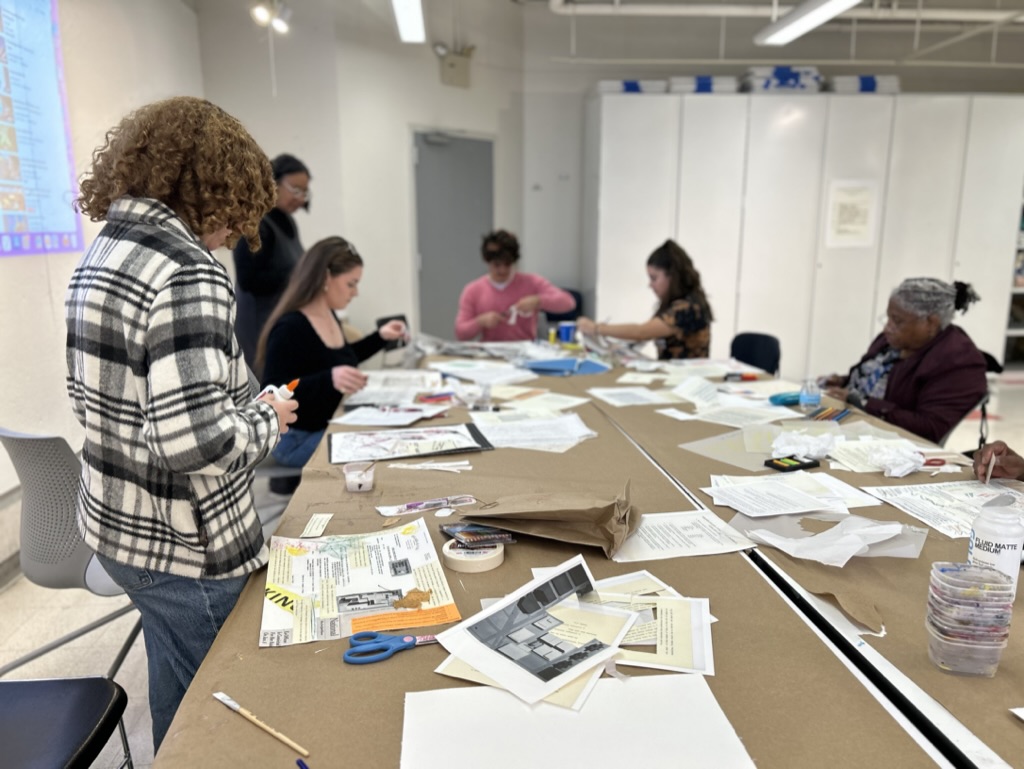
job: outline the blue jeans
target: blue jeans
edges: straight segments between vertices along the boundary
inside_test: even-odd
[[[234,606],[249,576],[226,579],[194,579],[122,565],[98,555],[98,559],[113,581],[123,588],[141,615],[148,662],[149,684],[149,702],[153,725],[154,752],[158,750],[181,700],[222,625]]]
[[[292,428],[282,436],[278,444],[272,452],[274,459],[281,465],[289,467],[304,467],[315,451],[326,430],[312,431],[299,430]]]

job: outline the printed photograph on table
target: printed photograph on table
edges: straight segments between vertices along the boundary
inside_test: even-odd
[[[465,424],[417,429],[329,433],[329,461],[334,464],[362,461],[374,461],[416,456],[425,456],[489,450],[494,448],[474,424]]]
[[[536,587],[511,604],[467,627],[468,632],[490,648],[497,651],[542,681],[548,681],[607,648],[606,644],[595,638],[582,645],[576,645],[558,637],[556,630],[562,621],[548,613],[548,609],[570,596],[588,593],[593,590],[593,585],[585,569],[578,565]]]

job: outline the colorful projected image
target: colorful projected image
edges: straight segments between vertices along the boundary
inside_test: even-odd
[[[76,192],[58,35],[57,0],[4,0],[0,5],[0,257],[78,251],[82,248],[81,222],[72,205]]]

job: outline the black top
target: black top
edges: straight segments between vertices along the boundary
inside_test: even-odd
[[[341,402],[342,394],[333,387],[332,368],[341,365],[356,366],[382,349],[385,343],[378,331],[352,344],[346,342],[341,348],[331,348],[325,345],[305,315],[299,311],[293,311],[282,316],[275,324],[268,337],[262,384],[284,385],[297,378],[301,379],[294,396],[299,403],[296,422],[291,426],[299,430],[316,431],[324,429]]]
[[[290,215],[275,207],[261,221],[259,228],[261,247],[254,255],[243,238],[239,240],[233,251],[237,284],[240,289],[256,296],[278,296],[286,285],[294,267],[303,250],[299,241],[296,223]],[[278,236],[278,232],[285,236],[283,243]]]

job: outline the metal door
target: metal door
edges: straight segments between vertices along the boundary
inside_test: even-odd
[[[420,331],[449,339],[454,338],[454,323],[460,294],[465,284],[483,274],[486,268],[480,254],[481,238],[493,228],[493,143],[488,140],[462,138],[439,132],[416,132],[415,137],[415,171],[417,238],[419,258],[419,287]]]

